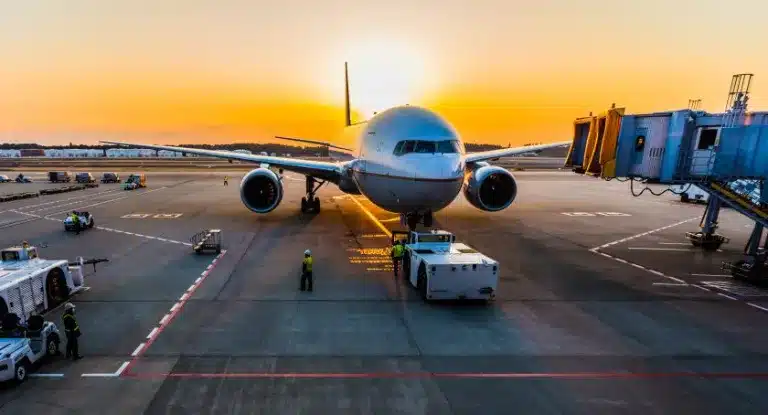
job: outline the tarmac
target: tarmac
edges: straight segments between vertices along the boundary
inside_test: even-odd
[[[691,247],[682,234],[696,228],[704,206],[682,204],[674,195],[632,197],[626,183],[608,182],[564,172],[515,172],[520,187],[516,202],[504,212],[489,213],[473,208],[460,195],[453,205],[435,215],[435,226],[455,233],[459,240],[500,261],[501,278],[497,300],[489,305],[422,302],[414,289],[394,277],[386,251],[391,230],[401,228],[397,216],[380,210],[360,196],[345,195],[332,186],[321,189],[322,211],[316,215],[299,213],[304,179],[288,173],[282,205],[268,215],[253,214],[241,204],[237,187],[241,174],[230,174],[230,186],[222,186],[222,173],[148,173],[148,188],[125,192],[117,184],[103,184],[97,188],[0,204],[0,244],[7,246],[26,240],[40,247],[43,258],[108,258],[110,262],[86,268],[86,290],[72,297],[83,334],[80,346],[84,359],[74,362],[56,358],[40,366],[25,384],[0,386],[0,413],[108,413],[112,414],[249,413],[321,414],[356,413],[458,414],[561,413],[573,414],[766,413],[767,344],[768,291],[735,282],[720,270],[721,261],[738,260],[752,226],[730,209],[721,212],[720,232],[732,239],[717,252],[706,253]],[[222,229],[222,254],[195,255],[188,238],[205,229]],[[97,226],[78,235],[64,232],[61,220],[70,210],[89,210]],[[302,252],[311,248],[315,259],[315,291],[298,291]],[[60,308],[45,316],[60,324]]]

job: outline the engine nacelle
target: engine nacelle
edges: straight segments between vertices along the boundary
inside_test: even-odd
[[[250,210],[257,213],[266,213],[270,212],[276,208],[282,200],[283,194],[282,184],[279,177],[272,171],[266,168],[258,168],[247,173],[243,178],[240,185],[240,193],[241,199],[245,206]]]
[[[479,209],[486,211],[499,211],[508,207],[515,199],[517,192],[517,185],[514,176],[507,170],[501,167],[488,165],[483,163],[467,174],[463,188],[464,195],[471,205]]]

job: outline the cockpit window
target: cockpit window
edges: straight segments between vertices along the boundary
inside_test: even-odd
[[[395,148],[393,154],[399,156],[410,153],[429,154],[441,153],[448,154],[463,153],[460,143],[456,140],[431,141],[411,140],[398,142]]]

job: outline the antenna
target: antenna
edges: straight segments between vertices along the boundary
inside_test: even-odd
[[[345,127],[348,127],[352,125],[351,118],[350,94],[349,86],[348,65],[346,61],[344,64],[345,78]]]
[[[701,109],[701,105],[702,101],[701,99],[689,99],[688,102],[688,109],[696,111]]]

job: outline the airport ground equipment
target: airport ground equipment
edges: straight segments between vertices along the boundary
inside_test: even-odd
[[[140,188],[146,187],[146,176],[142,173],[136,173],[128,176],[125,182],[124,186],[124,190],[132,190]]]
[[[222,241],[221,230],[217,229],[211,229],[202,231],[193,236],[190,240],[193,246],[194,253],[201,254],[207,252],[214,252],[217,254],[221,253],[221,243]]]
[[[76,182],[81,183],[95,183],[95,179],[90,172],[82,172],[81,173],[77,173],[75,177]]]
[[[0,251],[1,258],[0,265],[0,318],[10,312],[19,316],[23,325],[30,316],[52,309],[68,299],[73,294],[84,288],[83,266],[88,262],[80,258],[75,266],[64,260],[50,260],[39,258],[37,248],[26,244],[20,246],[10,247]]]
[[[0,175],[0,183],[6,183],[11,182],[11,179],[6,175]]]
[[[54,183],[71,182],[72,178],[71,179],[71,174],[68,172],[49,172],[48,175],[50,183]]]
[[[26,380],[32,367],[39,363],[47,356],[55,356],[60,354],[60,346],[61,336],[57,327],[53,322],[45,321],[41,315],[31,316],[26,325],[26,329],[21,336],[0,335],[0,381],[6,381],[13,380],[20,383]]]
[[[495,298],[499,277],[499,263],[465,244],[456,242],[453,234],[441,230],[421,231],[395,231],[392,235],[392,243],[399,239],[405,242],[405,249],[402,266],[404,278],[417,289],[424,300],[482,300],[489,301]]]
[[[722,265],[736,274],[755,276],[763,270],[764,258],[759,247],[763,229],[768,226],[768,112],[747,112],[753,74],[737,74],[732,77],[724,113],[710,113],[700,110],[698,104],[676,111],[629,115],[614,107],[603,114],[577,119],[574,124],[574,136],[565,165],[577,173],[588,174],[608,180],[629,180],[633,195],[639,196],[646,191],[658,196],[647,186],[636,193],[634,187],[638,183],[657,183],[672,186],[663,192],[671,191],[680,194],[678,186],[697,187],[708,194],[707,205],[699,225],[700,231],[685,233],[694,246],[709,250],[717,249],[729,239],[716,233],[720,207],[727,206],[754,221],[753,235],[744,250],[744,259]]]
[[[18,183],[32,183],[33,181],[27,177],[22,174],[20,174],[16,177],[15,182]]]
[[[106,172],[105,174],[104,172],[101,181],[103,183],[121,183],[121,180],[118,174],[113,172]]]
[[[94,227],[94,221],[93,217],[89,212],[85,211],[75,212],[75,214],[79,217],[81,229],[80,230],[90,229]],[[75,226],[71,215],[67,215],[67,216],[64,220],[64,225],[65,231],[75,231]]]
[[[697,186],[690,184],[680,184],[669,186],[672,192],[680,196],[680,201],[684,203],[707,203],[709,199],[709,193],[705,191]]]

